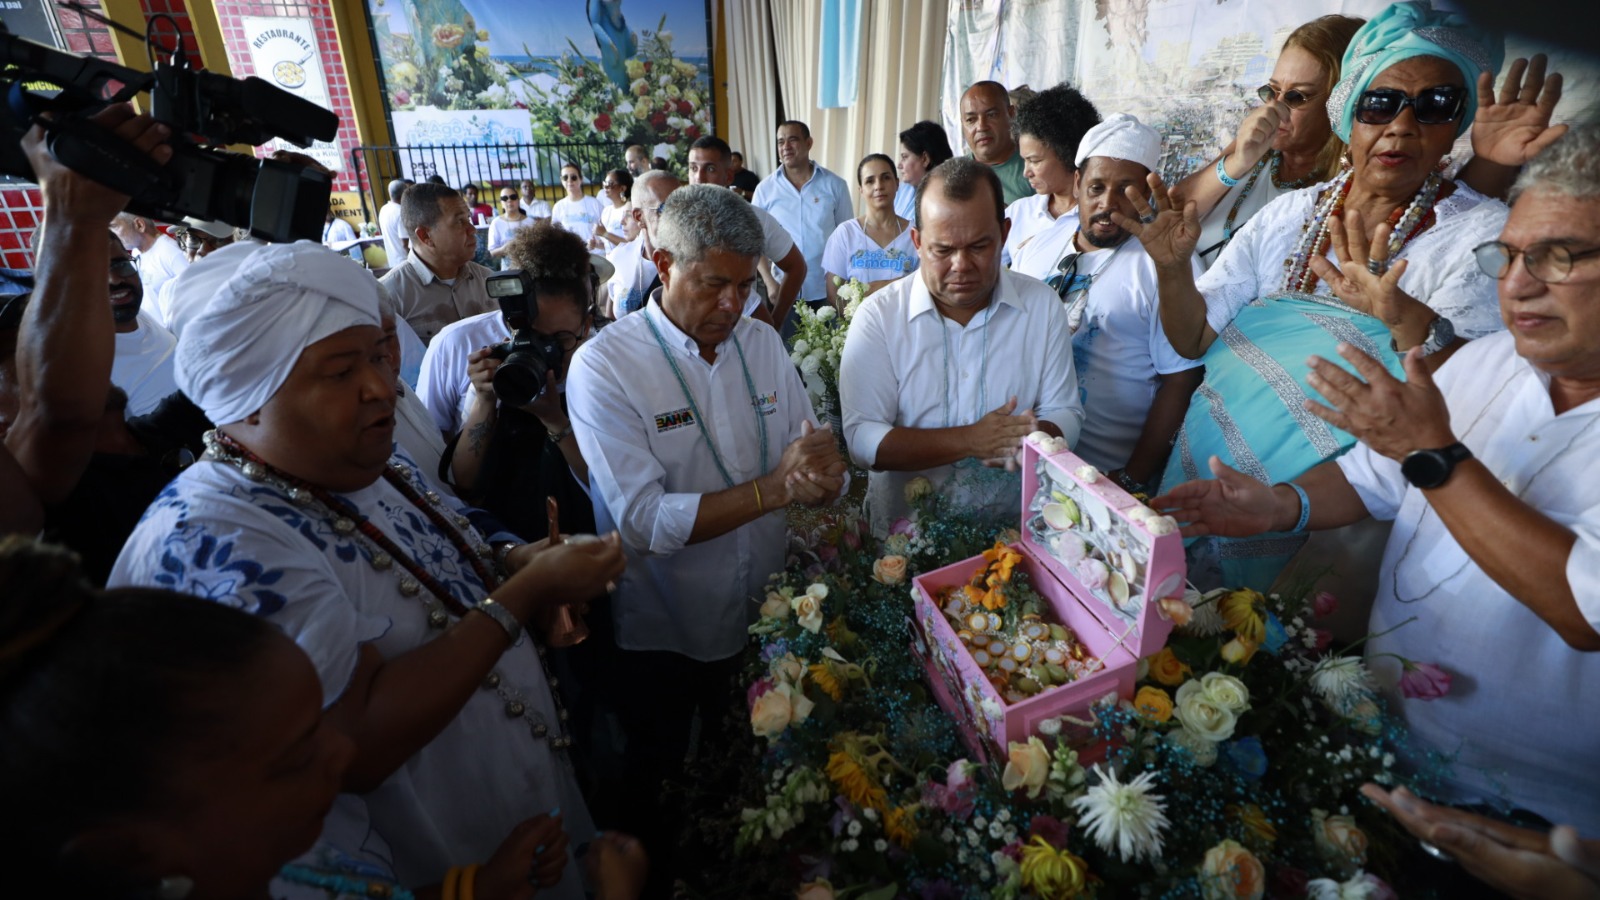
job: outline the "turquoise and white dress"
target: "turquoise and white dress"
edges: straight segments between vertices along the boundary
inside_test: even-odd
[[[1163,477],[1163,490],[1210,474],[1206,460],[1214,454],[1234,468],[1268,484],[1292,480],[1323,461],[1340,456],[1356,443],[1354,436],[1319,419],[1302,407],[1305,399],[1323,400],[1307,383],[1307,359],[1314,355],[1342,363],[1335,347],[1350,342],[1402,378],[1401,355],[1390,349],[1390,332],[1381,321],[1344,305],[1321,280],[1310,294],[1283,291],[1285,266],[1325,184],[1281,196],[1251,218],[1196,283],[1207,304],[1207,322],[1218,335],[1203,357],[1205,376],[1191,403]],[[1408,263],[1399,287],[1450,320],[1458,336],[1471,340],[1502,329],[1495,280],[1483,274],[1471,254],[1472,247],[1497,237],[1508,214],[1507,206],[1457,182],[1454,192],[1435,205],[1436,222],[1397,252]],[[1269,534],[1251,538],[1204,538],[1190,541],[1190,578],[1202,587],[1244,585],[1266,590],[1304,540],[1305,535]]]
[[[370,543],[339,527],[318,503],[299,504],[278,486],[248,478],[238,467],[206,458],[187,469],[158,496],[126,544],[109,579],[112,586],[156,586],[200,596],[271,619],[309,655],[322,681],[325,706],[337,703],[353,673],[362,644],[371,644],[389,659],[416,648],[445,632],[430,626],[427,589],[406,593],[415,583],[400,565],[376,559]],[[533,641],[526,634],[497,661],[501,685],[476,691],[450,725],[363,800],[374,832],[392,851],[393,869],[407,887],[436,883],[450,866],[487,860],[513,827],[530,816],[560,808],[572,847],[592,839],[594,828],[565,752],[551,745],[565,731]],[[487,588],[452,540],[389,482],[379,478],[372,486],[341,495],[469,608],[488,595]],[[350,852],[371,848],[360,806],[341,796],[323,839]],[[583,895],[577,866],[569,862],[562,881],[548,896],[577,899]],[[414,485],[425,483],[413,460],[397,451],[390,464]],[[437,500],[447,518],[466,511],[453,497]],[[470,542],[483,542],[469,524],[464,530]],[[519,716],[507,710],[514,701],[522,703]]]

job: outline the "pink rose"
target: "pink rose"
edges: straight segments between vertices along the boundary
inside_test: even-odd
[[[1445,696],[1449,691],[1453,677],[1433,663],[1414,663],[1406,661],[1400,683],[1400,688],[1403,696],[1410,699],[1433,700]]]
[[[1314,614],[1318,617],[1325,617],[1333,614],[1338,606],[1338,600],[1332,593],[1325,591],[1320,591],[1314,595],[1312,602]]]
[[[753,708],[757,700],[764,694],[771,690],[774,686],[773,680],[764,677],[752,683],[747,690],[747,706]]]

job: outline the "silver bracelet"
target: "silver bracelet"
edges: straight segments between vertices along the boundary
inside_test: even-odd
[[[516,644],[522,635],[523,627],[516,617],[506,608],[492,598],[485,598],[472,608],[485,614],[501,626],[506,632],[511,644]]]

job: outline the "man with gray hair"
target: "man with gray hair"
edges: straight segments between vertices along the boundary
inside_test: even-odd
[[[1376,682],[1403,717],[1414,739],[1452,757],[1441,799],[1528,811],[1520,820],[1568,823],[1590,838],[1600,834],[1600,772],[1591,763],[1600,739],[1600,717],[1573,713],[1572,701],[1600,684],[1600,483],[1594,476],[1600,438],[1600,124],[1575,127],[1539,154],[1520,175],[1512,192],[1512,207],[1499,238],[1472,250],[1484,273],[1498,280],[1499,306],[1507,330],[1469,342],[1431,376],[1419,346],[1404,354],[1405,382],[1352,345],[1338,348],[1349,368],[1314,357],[1310,382],[1328,404],[1307,403],[1312,413],[1360,439],[1351,452],[1313,468],[1290,484],[1265,485],[1210,458],[1214,480],[1187,482],[1152,502],[1179,518],[1185,534],[1247,535],[1340,527],[1371,516],[1395,522],[1382,561],[1365,653]],[[1363,241],[1350,241],[1341,269],[1377,288]],[[1467,685],[1451,691],[1452,675]]]
[[[639,227],[639,234],[634,240],[617,246],[606,256],[616,272],[606,283],[608,316],[614,320],[639,310],[660,284],[652,258],[657,246],[655,235],[662,205],[670,194],[682,184],[671,172],[661,170],[647,170],[634,181],[630,196],[630,207],[625,215],[633,216]]]
[[[598,529],[619,529],[629,568],[613,594],[618,696],[604,699],[618,708],[624,730],[627,808],[619,825],[646,840],[653,876],[670,885],[674,817],[660,806],[662,782],[681,771],[695,714],[701,714],[701,746],[716,747],[712,734],[736,700],[730,689],[756,608],[749,598],[762,596],[768,576],[784,567],[787,506],[796,502],[815,506],[833,501],[846,485],[845,467],[830,429],[815,427],[816,413],[776,331],[739,314],[756,280],[763,230],[749,203],[722,187],[691,184],[668,196],[654,230],[654,258],[663,287],[638,314],[623,317],[577,350],[567,379],[569,415],[587,463]]]

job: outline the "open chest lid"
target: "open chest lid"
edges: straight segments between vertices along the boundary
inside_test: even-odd
[[[1023,486],[1020,530],[1022,546],[1124,646],[1141,658],[1161,650],[1174,624],[1161,613],[1158,599],[1184,595],[1186,566],[1182,541],[1175,522],[1147,507],[1065,447],[1064,441],[1036,431],[1023,442]]]

